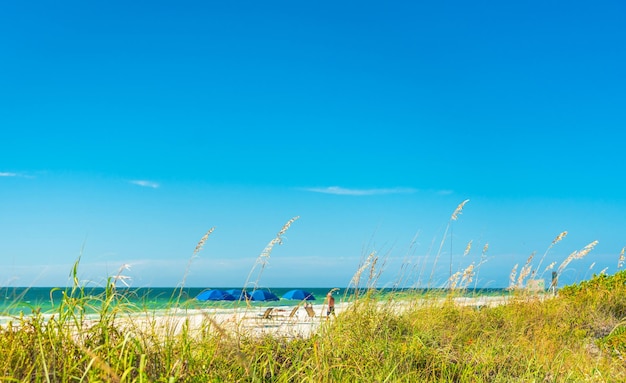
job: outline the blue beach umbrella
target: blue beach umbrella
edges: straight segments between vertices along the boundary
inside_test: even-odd
[[[230,301],[235,300],[235,297],[221,290],[215,289],[206,290],[197,295],[196,299],[200,301],[217,301],[226,300]]]
[[[255,290],[251,295],[251,300],[256,301],[278,301],[279,299],[276,295],[268,291],[262,290]]]
[[[289,291],[282,296],[282,298],[292,300],[313,300],[317,299],[309,292],[301,289],[295,289]]]
[[[239,289],[230,289],[225,292],[231,295],[237,300],[246,300],[251,299],[250,294],[247,293],[247,291]]]

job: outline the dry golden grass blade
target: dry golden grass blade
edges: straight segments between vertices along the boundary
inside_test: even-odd
[[[466,246],[463,256],[466,257],[464,256],[468,255],[471,250],[473,240],[470,240]]]
[[[106,375],[107,381],[112,382],[120,382],[120,378],[112,367],[105,361],[89,349],[79,344],[75,343],[78,348],[80,349],[92,359],[94,365],[103,371]]]

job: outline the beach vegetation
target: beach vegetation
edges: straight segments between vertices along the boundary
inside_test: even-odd
[[[131,290],[118,288],[129,280],[124,277],[125,266],[114,276],[107,279],[105,289],[98,295],[90,294],[78,279],[79,257],[71,272],[72,286],[60,289],[61,297],[53,312],[34,311],[31,315],[16,316],[0,327],[0,382],[374,382],[593,382],[626,381],[626,270],[609,275],[603,272],[583,281],[555,290],[529,290],[524,288],[526,280],[541,272],[540,267],[548,251],[565,236],[564,231],[553,241],[535,268],[532,254],[517,274],[517,265],[512,269],[510,290],[500,296],[485,297],[473,292],[477,270],[486,260],[486,243],[479,260],[451,274],[443,289],[407,289],[381,294],[375,286],[387,262],[374,251],[369,252],[355,272],[343,301],[350,303],[335,316],[307,318],[317,322],[316,330],[306,335],[285,335],[244,330],[244,320],[264,326],[261,318],[245,319],[247,312],[234,323],[218,322],[207,312],[200,322],[191,322],[180,308],[181,296],[172,297],[172,315],[159,315],[133,303]],[[290,220],[264,250],[248,276],[246,284],[257,286],[273,245],[277,244],[294,219]],[[595,240],[563,261],[565,265],[588,254],[595,245]],[[211,233],[210,229],[193,252],[195,258]],[[455,211],[450,221],[456,221],[466,200]],[[465,247],[465,255],[470,251],[471,243]]]

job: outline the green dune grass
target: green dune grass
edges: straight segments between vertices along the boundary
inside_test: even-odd
[[[209,314],[194,328],[187,322],[177,330],[152,320],[145,327],[117,320],[139,310],[116,285],[124,279],[121,273],[108,279],[104,292],[96,297],[86,292],[77,279],[79,260],[72,271],[74,286],[62,291],[62,301],[52,316],[36,312],[31,315],[18,317],[0,328],[0,381],[9,382],[423,382],[626,382],[626,270],[610,276],[602,273],[588,280],[562,288],[555,294],[523,288],[525,279],[535,274],[531,255],[518,276],[514,267],[506,304],[495,306],[467,306],[456,304],[454,299],[468,292],[478,267],[470,267],[452,276],[447,289],[429,293],[423,291],[377,294],[376,283],[384,263],[372,252],[357,270],[352,280],[353,286],[366,286],[345,299],[351,304],[336,317],[324,321],[312,336],[290,337],[255,334],[222,328]],[[248,277],[256,286],[272,250],[294,219],[288,222],[262,253]],[[580,251],[572,253],[564,263],[585,255],[593,248],[593,242]],[[209,231],[196,247],[194,258],[208,237]],[[548,249],[563,237],[563,232]],[[172,298],[174,308],[179,297]],[[460,213],[461,204],[453,216]]]
[[[622,356],[626,349],[626,270],[611,276],[598,275],[587,281],[564,288],[554,297],[513,293],[506,305],[478,308],[455,305],[451,299],[418,295],[400,312],[391,293],[382,301],[371,294],[362,295],[344,312],[323,324],[319,331],[309,338],[288,339],[277,336],[255,336],[224,331],[207,317],[200,331],[169,332],[160,328],[132,329],[119,327],[114,319],[124,313],[124,297],[117,295],[113,287],[100,297],[98,321],[84,321],[85,302],[78,288],[69,292],[57,314],[47,319],[40,314],[19,318],[0,330],[0,381],[73,382],[85,381],[144,382],[204,381],[277,382],[306,381],[310,382],[363,381],[389,382],[442,381],[492,382],[529,381],[626,381],[626,365]],[[89,297],[89,304],[94,305],[94,297]]]

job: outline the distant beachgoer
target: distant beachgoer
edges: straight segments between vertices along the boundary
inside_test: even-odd
[[[553,295],[556,295],[556,293],[558,282],[558,273],[555,271],[553,271],[552,274],[552,281],[550,287],[551,292],[552,290]]]
[[[328,304],[327,312],[327,316],[328,318],[331,314],[334,315],[335,315],[335,300],[333,296],[332,297],[332,292],[330,292],[327,294]]]

